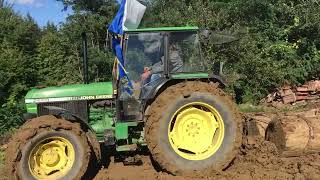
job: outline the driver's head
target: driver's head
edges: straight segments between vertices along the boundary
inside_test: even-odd
[[[170,43],[169,46],[169,51],[180,51],[180,48],[178,44],[176,43]]]

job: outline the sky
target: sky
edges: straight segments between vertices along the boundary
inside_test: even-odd
[[[22,15],[26,15],[28,12],[38,24],[41,28],[42,27],[46,25],[48,21],[52,22],[58,26],[61,22],[65,22],[66,18],[68,14],[72,14],[72,10],[69,7],[67,11],[63,11],[64,6],[63,6],[62,2],[59,2],[55,0],[9,0],[9,2],[13,3],[13,9],[17,12],[18,12]]]

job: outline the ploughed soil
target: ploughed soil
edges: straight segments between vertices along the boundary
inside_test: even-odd
[[[296,157],[284,158],[279,156],[276,148],[274,144],[263,140],[257,136],[254,143],[249,144],[245,143],[241,148],[239,154],[230,166],[223,171],[214,173],[206,177],[200,177],[197,179],[217,179],[234,180],[238,179],[242,180],[255,180],[259,179],[263,180],[270,179],[288,179],[301,180],[308,179],[315,180],[320,179],[320,154],[313,154]],[[178,179],[194,179],[196,178],[175,176],[157,170],[157,167],[153,165],[153,164],[149,157],[150,156],[140,156],[143,164],[139,166],[126,166],[121,162],[111,162],[108,167],[101,169],[95,178],[97,180],[103,180],[108,179],[112,180],[153,179],[165,180]]]

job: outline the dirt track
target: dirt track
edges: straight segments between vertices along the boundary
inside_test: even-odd
[[[240,153],[231,166],[224,171],[213,174],[209,177],[199,177],[199,179],[240,179],[246,180],[255,179],[253,180],[262,179],[292,179],[296,180],[311,179],[313,180],[320,179],[320,155],[318,154],[309,155],[291,158],[282,158],[278,156],[275,146],[271,143],[260,140],[254,145],[244,145],[242,148]],[[139,166],[124,166],[121,162],[117,163],[111,163],[108,168],[102,169],[98,174],[95,179],[100,180],[110,179],[115,180],[130,179],[157,179],[161,180],[180,179],[190,179],[192,178],[185,177],[173,176],[163,172],[157,172],[153,166],[148,156],[142,156],[143,165]]]

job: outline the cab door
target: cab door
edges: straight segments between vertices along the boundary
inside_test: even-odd
[[[120,110],[120,119],[124,121],[138,121],[142,120],[142,110],[141,106],[144,98],[160,78],[164,76],[165,63],[164,56],[164,37],[162,33],[158,32],[140,32],[138,33],[129,33],[125,34],[124,44],[123,48],[124,52],[124,58],[125,62],[123,67],[127,76],[124,78],[118,80],[118,101],[121,105]]]

